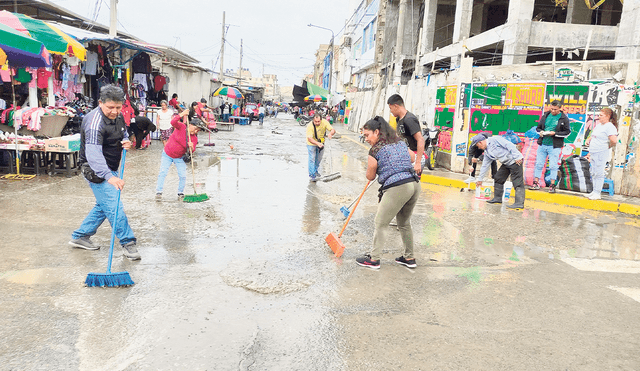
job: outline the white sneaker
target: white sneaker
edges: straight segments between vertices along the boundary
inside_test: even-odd
[[[588,198],[592,196],[593,194],[593,192],[586,194],[582,194],[584,197]]]
[[[593,200],[597,200],[601,199],[601,197],[600,193],[596,193],[594,192],[588,196],[588,199]]]
[[[468,176],[470,177],[463,181],[466,183],[474,183],[476,180],[476,178],[471,176]]]

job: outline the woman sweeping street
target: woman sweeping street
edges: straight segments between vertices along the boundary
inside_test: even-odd
[[[189,110],[183,110],[180,114],[173,117],[171,124],[174,130],[164,148],[162,155],[160,170],[158,177],[155,197],[157,201],[161,201],[165,178],[172,163],[175,164],[179,176],[178,193],[178,199],[181,200],[184,198],[184,191],[186,183],[186,164],[182,157],[189,151],[187,146],[188,140],[186,136],[187,126],[184,122],[185,116],[189,115]],[[191,151],[194,152],[197,144],[197,134],[199,127],[190,124],[189,129]]]
[[[167,102],[164,99],[161,103],[161,109],[158,113],[158,127],[160,131],[161,139],[165,146],[173,131],[173,128],[171,124],[171,120],[174,114],[173,110],[168,108]]]
[[[404,254],[394,260],[399,264],[412,268],[417,267],[413,252],[413,233],[410,222],[411,216],[420,192],[419,179],[413,167],[413,156],[405,142],[400,140],[395,131],[383,118],[377,116],[364,125],[363,132],[366,141],[372,146],[369,152],[366,178],[373,181],[377,174],[380,185],[378,210],[375,219],[375,228],[372,252],[356,259],[358,265],[374,269],[379,269],[382,250],[385,245],[385,235],[391,221],[395,216],[404,246]]]
[[[603,108],[600,112],[598,121],[591,134],[585,143],[589,148],[589,152],[586,157],[591,162],[591,174],[593,185],[593,192],[585,196],[592,200],[596,200],[601,199],[601,193],[604,181],[604,173],[606,164],[610,157],[610,149],[617,144],[617,118],[615,113],[609,108]]]

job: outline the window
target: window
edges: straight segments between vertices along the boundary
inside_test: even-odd
[[[376,18],[373,19],[365,28],[363,34],[363,48],[363,53],[373,48],[374,47],[375,39],[375,24]]]
[[[353,57],[354,59],[358,59],[361,56],[362,52],[362,47],[363,41],[364,40],[360,39],[355,43],[355,45],[353,49]]]

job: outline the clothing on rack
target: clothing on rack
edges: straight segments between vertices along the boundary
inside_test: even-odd
[[[164,76],[160,75],[156,75],[154,79],[154,90],[157,92],[161,91],[166,83],[166,79]]]
[[[87,54],[87,60],[85,66],[85,74],[88,75],[95,75],[97,74],[98,66],[98,55],[97,53],[92,51],[88,51]]]
[[[148,54],[144,52],[140,52],[137,56],[133,58],[132,63],[132,68],[134,73],[151,74],[152,72],[152,68],[150,58]]]
[[[37,84],[38,88],[43,89],[49,88],[48,87],[48,80],[50,76],[51,78],[52,72],[50,71],[46,68],[39,68],[37,74]]]

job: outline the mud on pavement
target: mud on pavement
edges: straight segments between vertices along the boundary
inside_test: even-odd
[[[196,189],[212,198],[205,203],[178,203],[176,170],[169,170],[162,202],[153,201],[162,145],[155,140],[149,150],[133,152],[127,156],[123,202],[143,259],[135,263],[122,258],[117,248],[112,271],[128,271],[136,284],[129,288],[108,289],[83,287],[87,273],[105,270],[111,229],[105,224],[93,239],[103,247],[97,252],[70,248],[67,242],[95,201],[84,179],[41,176],[26,182],[0,182],[0,222],[3,257],[0,264],[0,369],[131,370],[365,370],[553,369],[588,370],[640,368],[640,279],[637,220],[620,215],[585,211],[530,202],[522,213],[476,201],[471,193],[425,184],[413,220],[418,268],[411,271],[392,262],[400,253],[400,237],[393,226],[389,227],[389,245],[384,251],[380,272],[357,267],[353,260],[371,247],[377,200],[375,186],[366,193],[342,239],[347,247],[342,258],[333,258],[323,239],[328,233],[338,231],[344,220],[339,208],[349,204],[364,187],[367,150],[347,129],[337,127],[342,137],[334,140],[331,159],[324,159],[323,172],[328,174],[328,160],[343,177],[331,182],[309,183],[304,129],[287,115],[212,135],[213,147],[199,147],[195,154]],[[199,143],[207,143],[209,134],[200,134]],[[191,173],[185,191],[193,192]]]

